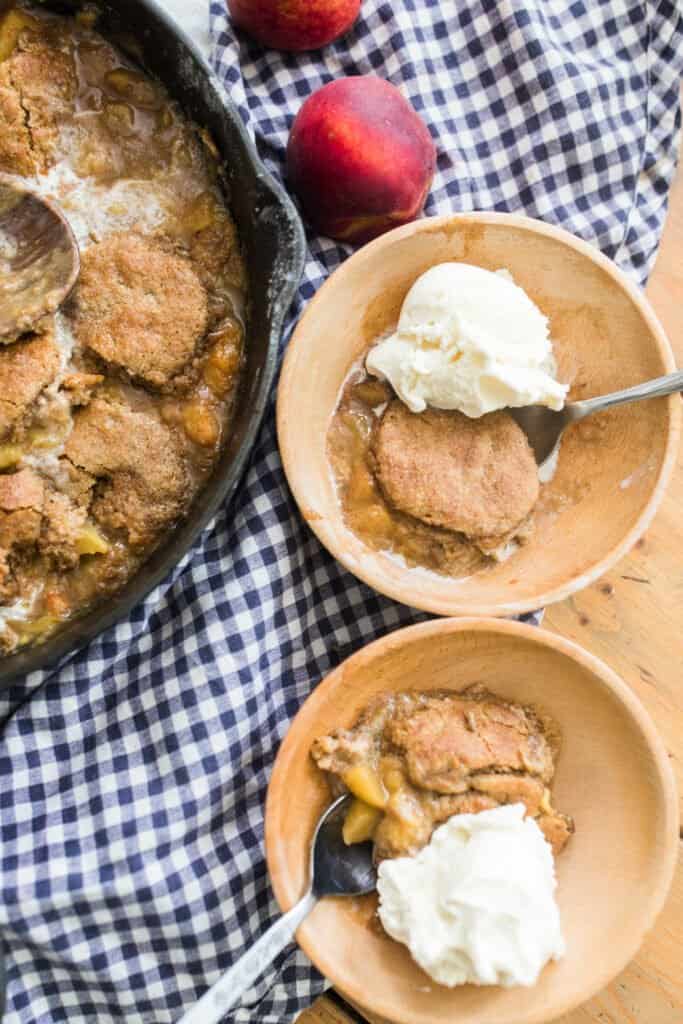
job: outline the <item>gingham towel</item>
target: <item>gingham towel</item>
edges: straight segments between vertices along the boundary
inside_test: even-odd
[[[266,877],[262,839],[264,795],[273,756],[291,718],[321,676],[366,642],[419,616],[373,593],[334,563],[300,521],[285,484],[276,448],[272,405],[243,488],[232,508],[223,510],[182,565],[125,621],[51,674],[34,676],[3,696],[6,719],[1,738],[0,916],[8,958],[9,1022],[89,1024],[136,1020],[149,1024],[171,1023],[271,923],[277,912]],[[348,36],[320,53],[286,57],[235,38],[220,1],[211,8],[215,64],[269,168],[281,176],[287,131],[302,100],[319,85],[342,74],[376,73],[397,83],[429,124],[438,148],[438,169],[426,212],[479,209],[518,210],[565,226],[599,247],[642,283],[655,256],[677,149],[679,79],[683,65],[682,15],[669,0],[363,0],[363,17]],[[266,1024],[290,1020],[323,989],[324,981],[292,946],[252,990],[230,1021]],[[292,319],[348,251],[325,239],[309,237],[310,257]]]

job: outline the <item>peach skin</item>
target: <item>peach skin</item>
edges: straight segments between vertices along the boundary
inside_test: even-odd
[[[326,45],[347,31],[357,19],[360,8],[360,0],[228,0],[228,8],[235,24],[263,45],[271,48],[293,52],[317,49]]]
[[[292,126],[287,151],[287,171],[289,184],[298,196],[305,216],[317,232],[345,242],[364,243],[388,230],[414,220],[423,208],[435,170],[436,156],[435,146],[427,127],[396,87],[376,76],[357,76],[337,80],[324,86],[305,101]]]

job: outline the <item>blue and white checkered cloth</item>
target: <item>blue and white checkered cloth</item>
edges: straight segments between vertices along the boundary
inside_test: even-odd
[[[37,674],[1,696],[4,723],[0,740],[0,919],[8,961],[8,1022],[90,1024],[138,1020],[146,1024],[171,1024],[278,914],[268,884],[263,853],[263,802],[272,759],[293,715],[319,679],[361,644],[420,617],[359,584],[326,554],[299,518],[286,487],[277,453],[272,404],[241,493],[231,508],[223,510],[182,565],[126,620],[52,673]],[[281,176],[288,129],[302,100],[320,85],[342,74],[376,73],[398,85],[428,123],[438,149],[438,168],[426,213],[479,209],[519,211],[562,225],[595,244],[642,284],[655,256],[677,151],[683,46],[682,12],[669,0],[364,0],[362,18],[344,39],[316,54],[280,56],[235,37],[219,0],[211,5],[215,64],[270,170]],[[309,1004],[325,985],[303,954],[291,946],[229,1018],[234,1023],[281,1024]],[[292,320],[349,249],[311,236],[309,258]]]

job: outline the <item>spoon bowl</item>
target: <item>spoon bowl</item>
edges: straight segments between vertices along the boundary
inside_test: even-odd
[[[78,244],[65,217],[53,203],[3,176],[0,180],[0,344],[10,343],[22,334],[32,329],[41,318],[56,311],[69,295],[78,277],[80,264]]]
[[[594,413],[603,411],[618,405],[627,404],[655,397],[665,397],[683,390],[683,371],[678,371],[632,387],[584,401],[566,403],[561,410],[555,411],[541,405],[512,408],[508,411],[526,434],[538,465],[542,479],[554,465],[563,433],[570,424],[577,422]]]
[[[311,847],[311,868],[312,890],[317,898],[342,895],[361,896],[374,891],[376,887],[376,870],[373,860],[373,844],[369,842],[346,845],[342,835],[342,827],[350,796],[346,794],[334,801],[321,817]]]

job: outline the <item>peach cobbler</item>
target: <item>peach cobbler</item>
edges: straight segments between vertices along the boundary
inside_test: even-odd
[[[311,757],[328,775],[333,793],[350,792],[354,797],[344,822],[344,839],[349,844],[373,839],[376,860],[414,855],[428,844],[435,828],[457,814],[473,814],[507,804],[523,804],[529,817],[533,817],[556,855],[562,850],[575,828],[571,819],[553,808],[550,791],[560,746],[560,733],[555,723],[540,711],[501,699],[478,686],[461,691],[406,691],[379,695],[365,708],[352,729],[339,729],[314,741]]]
[[[215,464],[230,423],[243,360],[245,272],[235,227],[222,195],[219,158],[211,139],[188,122],[163,88],[96,31],[96,13],[87,10],[69,20],[32,7],[13,6],[0,16],[0,172],[57,201],[70,222],[81,249],[81,276],[66,306],[17,340],[0,344],[0,649],[7,651],[51,633],[61,622],[84,611],[126,582],[168,531],[187,510]]]
[[[346,375],[327,433],[327,453],[346,526],[368,547],[388,556],[408,569],[425,570],[455,579],[469,576],[496,561],[506,561],[532,536],[542,514],[541,484],[553,478],[558,453],[539,467],[531,444],[513,411],[540,405],[556,411],[563,407],[570,385],[559,381],[548,317],[505,268],[487,268],[456,259],[432,265],[415,279],[404,298],[397,323],[387,323]]]

